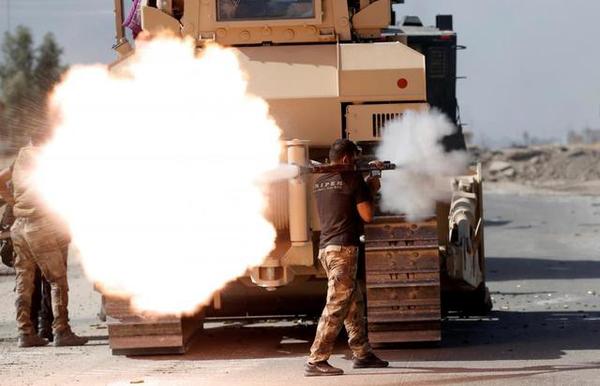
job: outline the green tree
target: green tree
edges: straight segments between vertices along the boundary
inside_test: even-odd
[[[47,95],[61,78],[62,74],[66,71],[67,67],[61,64],[61,57],[63,53],[63,49],[58,46],[53,34],[49,33],[44,36],[43,42],[37,50],[36,62],[33,71],[34,78],[37,86],[38,93],[42,95]]]
[[[14,35],[9,32],[5,32],[4,40],[1,49],[3,55],[4,63],[0,64],[0,79],[4,80],[12,77],[21,72],[27,76],[25,77],[31,78],[34,66],[33,38],[29,29],[22,26],[18,26]]]
[[[47,125],[47,98],[53,87],[59,80],[66,67],[61,65],[61,58],[63,51],[56,42],[53,34],[47,34],[38,48],[34,48],[32,34],[28,28],[19,25],[14,34],[6,32],[1,46],[2,60],[0,64],[0,90],[5,107],[2,119],[0,136],[3,144],[8,145],[8,150],[14,150],[26,143],[31,133]]]

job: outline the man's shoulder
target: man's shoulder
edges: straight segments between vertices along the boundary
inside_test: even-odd
[[[30,164],[37,155],[39,151],[39,148],[32,146],[26,146],[21,148],[18,152],[12,165],[13,169],[18,169],[20,165],[26,165]]]
[[[15,158],[15,161],[21,159],[25,159],[33,157],[39,153],[39,148],[35,146],[29,145],[23,147],[19,149]]]
[[[24,146],[19,149],[18,154],[22,154],[21,153],[25,154],[35,152],[39,150],[39,148],[38,146],[34,146],[30,144]]]

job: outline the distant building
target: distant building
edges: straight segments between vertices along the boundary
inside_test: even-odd
[[[600,129],[595,129],[587,128],[580,132],[569,131],[567,139],[568,144],[600,144]]]

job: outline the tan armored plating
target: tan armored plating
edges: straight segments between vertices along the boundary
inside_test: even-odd
[[[174,35],[192,37],[200,50],[209,41],[236,48],[249,80],[249,91],[267,100],[271,113],[282,130],[287,149],[284,162],[307,164],[310,158],[317,158],[336,138],[347,137],[357,142],[376,143],[386,122],[397,117],[409,109],[427,109],[426,70],[425,56],[406,45],[407,37],[397,29],[391,33],[392,0],[142,0],[141,19],[143,30],[150,33],[169,31]],[[379,292],[367,288],[367,297],[389,293],[390,299],[375,299],[369,307],[376,307],[377,329],[384,329],[380,342],[396,341],[439,340],[440,300],[439,270],[446,270],[461,290],[479,288],[484,281],[481,191],[480,172],[457,178],[455,198],[458,202],[451,206],[441,205],[436,218],[425,224],[407,224],[398,218],[384,220],[370,232],[378,237],[391,228],[409,236],[397,240],[412,244],[421,237],[428,240],[427,251],[416,250],[413,257],[406,259],[404,249],[391,245],[393,257],[419,266],[416,256],[423,255],[432,261],[426,285],[427,300],[420,300],[416,287],[425,283],[409,275],[410,283],[378,283]],[[240,282],[247,286],[257,286],[272,290],[313,278],[325,278],[318,262],[312,235],[320,229],[310,192],[311,176],[300,176],[293,180],[274,184],[270,191],[268,216],[278,230],[277,245],[263,265],[250,270]],[[125,61],[132,50],[122,28],[123,0],[115,0],[117,25],[115,49],[120,57],[114,67]],[[111,347],[118,352],[145,348],[131,343],[131,336],[122,347],[115,324]],[[449,244],[453,231],[472,238],[473,244],[463,249]],[[404,326],[418,325],[418,320],[434,321],[425,329],[406,330]],[[371,241],[370,248],[377,253],[387,239]],[[213,307],[216,311],[222,308],[221,294],[216,294]],[[371,265],[376,278],[380,269],[389,269],[384,261],[382,267]],[[398,303],[405,290],[410,290],[406,303]],[[405,276],[394,272],[388,276],[394,281]],[[405,330],[403,334],[394,334],[395,327]],[[402,319],[402,315],[414,315],[415,319]],[[420,235],[418,229],[428,230],[426,235]],[[155,351],[161,347],[146,343]],[[428,232],[437,226],[437,234]],[[184,337],[190,334],[176,330]],[[428,308],[421,311],[422,302]]]

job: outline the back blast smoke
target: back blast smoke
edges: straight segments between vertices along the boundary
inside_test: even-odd
[[[68,222],[86,275],[105,291],[130,297],[134,306],[143,311],[178,314],[191,312],[210,301],[213,293],[245,272],[248,267],[259,265],[274,247],[275,229],[264,217],[266,201],[263,186],[257,182],[264,174],[278,167],[281,153],[280,129],[271,118],[266,101],[247,93],[245,76],[234,51],[213,45],[197,53],[194,41],[160,37],[138,45],[136,53],[115,72],[104,66],[75,66],[55,91],[51,101],[59,120],[54,124],[55,138],[43,149],[35,181],[48,205]]]
[[[384,128],[382,142],[377,151],[377,157],[382,160],[388,160],[402,167],[393,171],[383,173],[382,177],[381,200],[381,209],[387,212],[406,214],[409,220],[418,220],[435,215],[436,201],[449,201],[451,193],[451,176],[459,175],[465,172],[468,162],[468,154],[463,151],[455,151],[446,153],[440,141],[445,136],[453,133],[455,128],[451,121],[442,113],[435,109],[427,111],[408,111],[399,119],[392,121]]]

